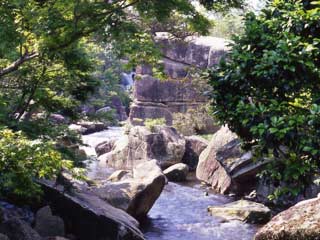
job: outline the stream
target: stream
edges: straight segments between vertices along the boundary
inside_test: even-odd
[[[141,226],[147,240],[251,240],[258,229],[255,225],[245,224],[239,221],[225,221],[221,218],[210,216],[207,211],[207,207],[211,205],[221,205],[232,201],[233,200],[225,196],[212,193],[205,194],[206,190],[195,177],[191,175],[186,183],[182,184],[170,183],[166,185],[162,193],[150,211],[146,220]],[[89,146],[84,148],[87,154],[93,156],[92,159],[87,161],[88,177],[97,180],[105,180],[114,170],[96,160],[94,147],[105,140],[111,138],[117,139],[124,134],[122,128],[118,127],[111,127],[107,130],[83,136],[83,142]]]

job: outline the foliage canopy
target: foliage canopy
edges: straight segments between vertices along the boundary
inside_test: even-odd
[[[285,193],[290,190],[292,194],[297,194],[309,179],[310,174],[319,169],[320,163],[320,84],[320,1],[293,1],[275,0],[257,16],[252,13],[246,15],[245,20],[244,34],[234,39],[232,50],[216,70],[211,72],[210,81],[213,87],[213,106],[216,117],[232,129],[249,145],[257,145],[261,156],[275,157],[279,161],[268,171],[264,172],[278,183],[283,181],[290,184],[291,189],[278,189],[277,193]]]

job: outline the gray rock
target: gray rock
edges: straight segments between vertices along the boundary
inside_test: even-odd
[[[9,237],[9,239],[14,240],[40,240],[42,239],[40,235],[27,223],[23,221],[16,218],[11,219],[4,222],[0,225],[0,233],[1,233]]]
[[[188,165],[190,169],[191,170],[195,170],[198,164],[200,154],[208,145],[208,141],[198,136],[188,136],[190,137],[186,137],[186,149],[183,157],[182,162]]]
[[[241,195],[246,192],[250,192],[255,186],[257,181],[256,174],[267,164],[272,160],[264,159],[253,161],[252,154],[251,152],[243,152],[240,147],[240,142],[236,135],[229,130],[228,127],[224,126],[214,135],[208,147],[200,154],[198,166],[196,172],[197,178],[211,185],[213,189],[220,193],[225,194],[231,192],[233,192]]]
[[[36,214],[36,217],[35,230],[43,237],[65,236],[65,227],[62,218],[55,216],[52,215],[52,212],[49,206],[47,206],[38,210]]]
[[[97,154],[97,156],[99,156],[109,152],[112,151],[113,148],[116,140],[114,139],[110,139],[108,140],[98,144],[95,148],[95,150]]]
[[[271,221],[261,228],[255,236],[255,240],[309,240],[315,240],[319,239],[320,233],[320,214],[319,209],[320,205],[320,201],[319,197],[313,199],[300,202],[294,206],[280,213],[271,219]]]
[[[111,99],[111,105],[116,111],[118,120],[120,121],[124,121],[127,120],[128,116],[126,112],[126,110],[121,100],[118,96],[113,96]]]
[[[129,178],[132,178],[131,172],[127,170],[119,170],[115,171],[115,172],[111,174],[107,180],[113,182],[117,182],[124,179],[125,177],[125,179]]]
[[[101,131],[107,129],[108,127],[105,123],[99,122],[81,121],[76,123],[81,127],[80,129],[81,133],[82,134],[90,134],[92,133]]]
[[[258,224],[263,224],[269,221],[271,217],[271,210],[267,207],[262,204],[250,201],[244,200],[240,200],[235,202],[230,203],[220,206],[212,206],[207,208],[211,215],[218,216],[224,218],[228,220],[238,220],[249,223]]]
[[[165,168],[177,163],[181,162],[185,149],[185,139],[177,133],[177,131],[173,128],[165,126],[155,127],[152,132],[145,127],[137,126],[130,129],[129,135],[124,136],[115,142],[115,146],[112,151],[99,157],[100,161],[107,161],[107,164],[117,169],[131,169],[141,163],[149,160],[156,159],[161,168]]]
[[[68,223],[68,228],[79,240],[99,240],[103,239],[110,240],[116,239],[133,240],[143,240],[144,238],[142,233],[138,228],[139,223],[132,217],[125,212],[112,206],[84,187],[83,188],[79,188],[71,194],[64,193],[58,189],[60,188],[54,187],[54,183],[47,181],[40,181],[45,194],[44,195],[45,199],[50,200],[50,207],[63,218],[66,223]]]
[[[105,200],[112,205],[125,211],[137,219],[143,219],[147,214],[157,199],[160,195],[164,187],[166,179],[160,168],[157,164],[157,160],[153,160],[140,164],[133,169],[133,179],[126,179],[119,182],[110,183],[102,187],[97,188],[90,190],[95,194],[99,196],[100,198]]]
[[[185,181],[189,172],[189,166],[183,163],[178,163],[164,170],[164,173],[168,180],[174,182],[178,182]]]
[[[58,124],[68,124],[69,122],[69,120],[67,118],[60,114],[50,114],[49,119],[52,122]]]

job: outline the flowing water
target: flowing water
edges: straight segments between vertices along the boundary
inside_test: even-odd
[[[211,193],[206,197],[205,190],[193,177],[185,184],[176,184],[171,182],[167,185],[149,213],[148,218],[142,225],[143,231],[147,240],[251,240],[257,230],[256,226],[236,221],[225,221],[220,218],[210,216],[207,211],[207,206],[218,205],[230,202],[232,200],[224,196]],[[83,136],[83,142],[89,145],[85,150],[88,154],[95,155],[94,147],[98,144],[109,138],[119,138],[123,133],[122,128],[116,127],[112,127],[105,131]],[[88,176],[97,179],[106,179],[114,170],[109,168],[103,163],[93,160],[88,161]]]

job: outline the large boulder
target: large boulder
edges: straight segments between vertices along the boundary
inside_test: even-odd
[[[255,240],[309,240],[314,240],[319,239],[320,233],[320,198],[319,197],[309,200],[303,201],[273,217],[271,221],[260,229],[256,235]]]
[[[130,129],[129,135],[124,136],[115,142],[115,146],[112,151],[99,157],[100,160],[107,161],[108,165],[118,169],[131,169],[138,164],[149,160],[156,159],[158,163],[163,169],[177,163],[181,162],[185,149],[185,139],[177,133],[177,132],[174,128],[166,126],[155,126],[152,131],[145,127],[137,126]]]
[[[133,240],[143,240],[144,238],[142,233],[138,228],[139,224],[135,219],[125,212],[112,206],[104,200],[95,195],[85,187],[79,187],[70,192],[71,193],[63,191],[53,183],[48,181],[40,181],[44,191],[44,197],[48,200],[53,211],[63,218],[66,225],[66,230],[76,236],[81,240],[99,240],[103,239],[110,240],[116,239]]]
[[[228,220],[238,220],[249,223],[259,224],[263,224],[269,221],[271,217],[271,210],[267,207],[262,204],[246,200],[240,200],[235,202],[230,203],[219,206],[214,206],[208,207],[208,210],[212,215],[224,218]]]
[[[12,218],[0,224],[0,232],[8,237],[13,240],[42,240],[41,236],[26,222],[17,218]]]
[[[182,162],[188,165],[190,170],[195,170],[198,164],[200,154],[208,145],[208,141],[198,136],[189,136],[187,137],[186,138],[186,149],[183,157]]]
[[[189,172],[189,166],[183,163],[178,163],[164,170],[164,172],[163,172],[169,181],[176,182],[178,182],[185,181]]]
[[[63,220],[59,217],[53,215],[50,207],[49,206],[45,206],[37,211],[36,215],[35,230],[43,237],[65,236],[65,228]]]
[[[147,214],[153,205],[160,195],[163,189],[166,182],[166,178],[157,164],[157,160],[152,160],[145,163],[141,163],[133,169],[133,179],[127,179],[116,182],[110,183],[102,187],[92,189],[92,192],[112,205],[125,211],[135,218],[139,220],[145,218]]]
[[[235,134],[230,131],[227,126],[223,126],[213,137],[208,147],[200,154],[198,166],[196,170],[196,174],[197,178],[211,185],[213,189],[220,193],[225,194],[231,192],[233,192],[241,195],[253,189],[256,183],[256,175],[264,165],[271,161],[266,159],[253,161],[251,152],[244,152],[240,146],[240,141]]]

